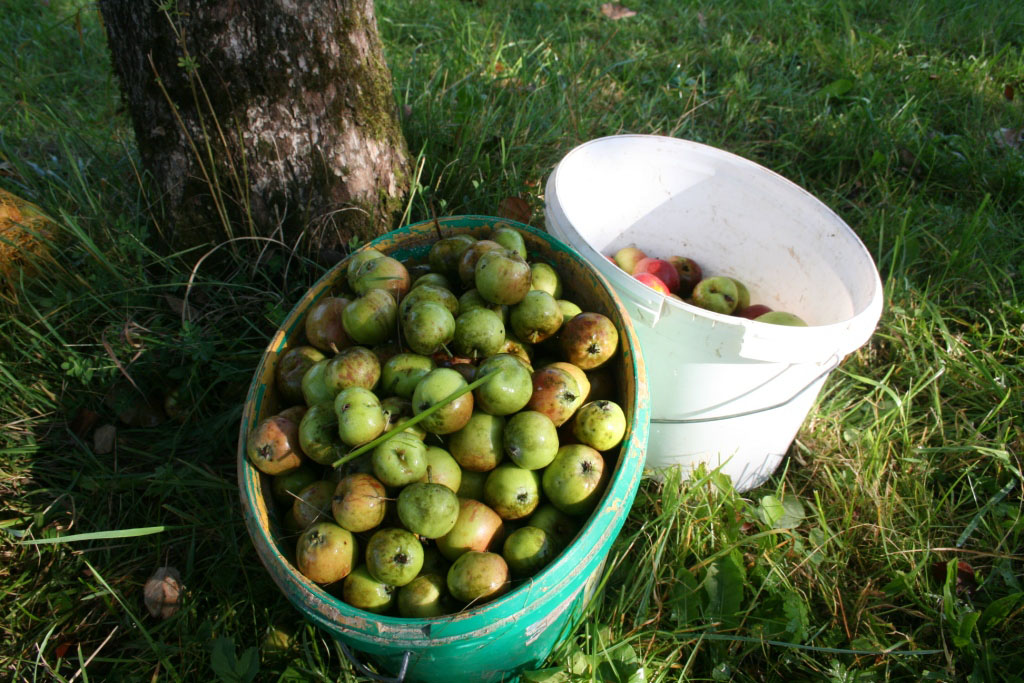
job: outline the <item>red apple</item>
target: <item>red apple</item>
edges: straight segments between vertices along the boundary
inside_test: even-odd
[[[665,295],[670,295],[671,293],[667,285],[658,277],[650,273],[639,273],[633,277],[639,281],[649,287]]]
[[[635,276],[642,273],[649,273],[659,278],[666,286],[671,293],[679,289],[680,281],[679,276],[674,266],[668,261],[661,259],[648,257],[640,260],[636,265],[633,275]]]
[[[633,246],[629,246],[618,250],[614,256],[615,263],[623,270],[631,275],[633,274],[637,263],[646,257],[646,254],[641,250]]]
[[[691,258],[679,256],[671,256],[668,260],[672,265],[676,271],[679,278],[680,285],[677,291],[681,296],[687,296],[691,293],[693,288],[703,277],[702,271],[699,265]]]
[[[735,315],[752,320],[764,314],[772,311],[771,307],[761,304],[754,304],[748,306],[741,311],[737,312]]]

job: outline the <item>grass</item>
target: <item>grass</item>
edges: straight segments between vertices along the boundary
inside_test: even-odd
[[[714,473],[645,484],[611,556],[602,591],[579,628],[530,679],[538,681],[629,680],[1019,680],[1024,664],[1024,547],[1021,397],[1024,384],[1024,150],[1003,142],[1022,122],[1024,8],[1018,2],[839,2],[636,3],[637,16],[611,22],[593,4],[554,0],[520,4],[380,1],[376,8],[411,151],[418,153],[419,177],[405,220],[455,213],[493,213],[505,197],[522,196],[542,225],[543,184],[557,160],[580,141],[617,132],[659,133],[705,142],[751,158],[802,184],[845,218],[874,255],[885,285],[886,308],[875,337],[833,373],[779,472],[763,487],[740,496]],[[261,568],[240,519],[232,457],[244,389],[275,324],[322,271],[300,257],[245,245],[223,265],[190,270],[187,255],[160,255],[147,246],[159,227],[136,158],[94,5],[74,0],[11,1],[0,20],[0,186],[40,205],[56,220],[55,261],[6,290],[0,324],[0,677],[12,680],[244,680],[258,669],[260,680],[353,680],[355,675],[336,646],[301,620]],[[145,578],[165,563],[178,567],[188,590],[182,611],[164,622],[150,619],[140,599]],[[169,388],[178,388],[186,419],[155,422],[145,400],[158,405]],[[294,635],[294,649],[276,656],[262,641],[272,625]],[[116,425],[116,449],[96,448],[95,430]]]

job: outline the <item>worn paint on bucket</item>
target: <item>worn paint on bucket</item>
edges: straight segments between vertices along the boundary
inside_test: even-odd
[[[255,374],[243,412],[237,457],[239,485],[246,525],[261,561],[286,596],[308,619],[345,644],[372,657],[382,669],[394,675],[406,666],[405,681],[509,681],[517,671],[538,667],[557,644],[571,632],[598,583],[610,549],[630,509],[642,476],[650,413],[646,374],[638,342],[622,303],[606,280],[574,251],[548,235],[524,225],[491,217],[457,216],[412,225],[390,233],[367,245],[400,259],[423,258],[439,235],[467,233],[483,238],[499,223],[512,225],[522,232],[531,257],[549,261],[563,274],[567,292],[585,309],[607,314],[620,330],[620,351],[614,363],[629,428],[618,453],[609,486],[597,510],[563,554],[542,571],[498,600],[458,614],[428,619],[409,619],[373,615],[349,606],[305,578],[290,562],[295,549],[278,541],[281,537],[267,478],[250,465],[243,450],[247,434],[260,420],[280,410],[273,384],[273,367],[283,350],[301,342],[301,323],[308,308],[345,278],[346,261],[331,269],[296,305],[270,343]]]
[[[699,464],[722,468],[741,492],[761,484],[775,470],[814,403],[830,371],[871,337],[881,313],[883,293],[876,265],[857,235],[834,213],[805,190],[760,165],[706,145],[662,136],[624,135],[591,140],[569,152],[552,173],[546,187],[546,222],[549,232],[575,248],[607,277],[624,301],[651,369],[652,421],[647,462],[653,469],[680,465],[686,472]],[[626,274],[605,257],[632,244],[654,257],[687,256],[697,261],[707,275],[727,275],[743,281],[751,291],[751,301],[801,315],[812,327],[802,328],[773,325],[713,313],[657,293]]]

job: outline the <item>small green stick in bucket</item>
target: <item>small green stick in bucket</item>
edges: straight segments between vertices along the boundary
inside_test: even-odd
[[[357,448],[334,462],[331,467],[337,468],[384,443],[397,434],[425,419],[449,403],[480,386],[499,372],[500,368],[496,369],[453,392],[446,398],[420,413],[402,422],[373,440]]]

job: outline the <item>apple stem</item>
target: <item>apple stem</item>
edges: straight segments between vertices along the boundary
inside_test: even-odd
[[[449,403],[480,386],[500,372],[500,367],[477,379],[463,387],[459,388],[444,399],[429,408],[402,422],[375,439],[355,449],[332,463],[332,468],[337,468],[346,463],[375,448],[401,432],[425,419]]]

